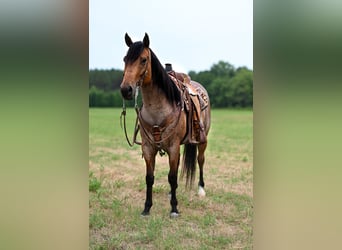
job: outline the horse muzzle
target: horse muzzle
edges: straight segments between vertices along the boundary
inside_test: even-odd
[[[129,86],[123,86],[119,89],[121,89],[121,94],[124,99],[128,100],[132,100],[133,98],[133,89],[132,87],[128,85]]]

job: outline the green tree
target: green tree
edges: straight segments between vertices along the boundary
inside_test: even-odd
[[[231,106],[230,102],[232,93],[231,86],[230,88],[229,78],[225,77],[221,77],[219,78],[215,78],[208,89],[209,97],[210,95],[211,105],[213,107],[227,107]]]
[[[219,61],[219,62],[215,64],[211,67],[210,72],[216,77],[228,77],[230,78],[234,76],[235,74],[235,69],[232,65],[227,62],[221,61]]]
[[[95,86],[99,89],[101,89],[105,91],[116,90],[118,89],[121,83],[122,79],[123,71],[121,70],[117,70],[113,69],[109,70],[100,70],[96,69],[94,70],[90,70],[89,73],[89,89],[93,86]]]
[[[232,106],[235,107],[252,107],[253,105],[253,72],[247,69],[240,69],[236,74],[231,80],[230,83],[233,90],[233,99]]]
[[[89,106],[92,107],[100,107],[102,102],[103,96],[103,90],[100,90],[98,89],[94,86],[92,86],[89,91]]]

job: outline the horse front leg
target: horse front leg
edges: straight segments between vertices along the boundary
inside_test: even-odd
[[[145,179],[146,183],[146,198],[143,212],[142,213],[143,216],[146,216],[150,214],[150,208],[151,208],[153,204],[152,199],[152,190],[154,182],[154,175],[155,161],[156,151],[151,148],[144,148],[143,146],[143,156],[145,160],[146,166],[146,175]]]
[[[173,218],[178,217],[179,213],[178,209],[177,208],[178,202],[176,196],[176,190],[178,186],[177,179],[178,175],[178,171],[180,155],[180,148],[179,144],[177,148],[176,146],[172,151],[169,152],[169,160],[170,170],[168,175],[168,179],[171,189],[171,197],[170,201],[171,207],[170,217]]]

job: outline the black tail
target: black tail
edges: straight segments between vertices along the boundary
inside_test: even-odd
[[[186,187],[190,187],[191,188],[193,184],[195,178],[196,164],[197,149],[197,145],[193,144],[185,144],[184,147],[183,159],[182,166],[181,177],[183,177],[185,173],[186,175]]]

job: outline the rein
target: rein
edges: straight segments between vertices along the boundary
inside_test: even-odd
[[[141,145],[141,142],[136,141],[136,137],[139,130],[138,117],[140,112],[138,107],[137,100],[139,92],[139,89],[148,72],[148,64],[146,64],[145,70],[143,74],[141,76],[139,80],[136,84],[135,95],[135,105],[134,105],[137,116],[136,119],[134,131],[132,142],[129,139],[127,134],[126,121],[126,107],[124,98],[123,100],[123,111],[121,112],[120,119],[120,125],[124,130],[126,139],[130,147],[132,147],[135,145],[133,144]],[[122,127],[122,116],[123,118],[123,123],[124,127]]]
[[[130,147],[132,147],[135,145],[133,144],[141,145],[141,142],[136,141],[136,137],[139,130],[138,117],[139,110],[136,103],[135,106],[135,110],[137,114],[134,131],[132,142],[130,142],[130,141],[127,134],[126,121],[126,110],[125,101],[123,101],[123,110],[120,116],[120,127],[124,129],[126,139]],[[124,126],[122,127],[122,116],[123,118],[123,124]],[[138,94],[136,94],[135,103],[138,95]]]

